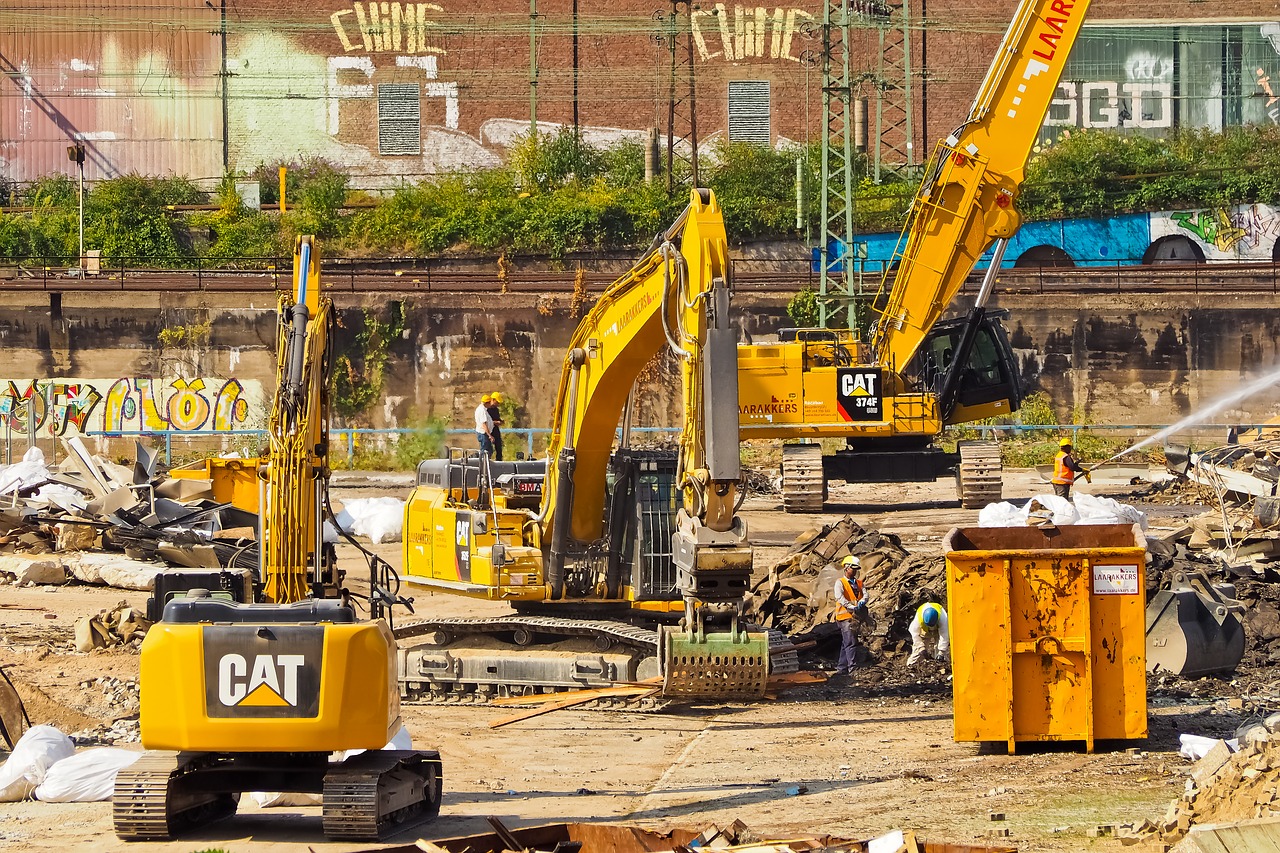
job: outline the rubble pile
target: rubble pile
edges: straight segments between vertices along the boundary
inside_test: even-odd
[[[908,554],[897,536],[863,528],[848,515],[837,522],[804,532],[790,551],[753,589],[747,605],[749,617],[764,626],[787,633],[798,642],[826,637],[836,633],[833,590],[840,573],[839,562],[849,553],[860,558],[861,574],[869,595],[869,608],[873,624],[863,637],[870,651],[877,654],[901,651],[909,646],[907,626],[917,607],[926,601],[945,602],[945,560],[939,556],[931,557]]]
[[[1252,727],[1241,741],[1239,751],[1233,753],[1226,742],[1221,741],[1193,766],[1182,797],[1173,802],[1156,828],[1168,842],[1176,842],[1186,835],[1192,826],[1268,817],[1280,815],[1280,735],[1273,724],[1270,728],[1259,725]]]
[[[23,585],[61,584],[71,580],[130,589],[150,589],[155,574],[169,566],[207,568],[232,566],[257,567],[256,515],[230,504],[213,501],[212,480],[157,475],[155,456],[138,443],[136,462],[131,469],[90,454],[79,437],[61,442],[68,453],[59,465],[51,469],[39,447],[29,448],[21,462],[0,468],[0,580]]]

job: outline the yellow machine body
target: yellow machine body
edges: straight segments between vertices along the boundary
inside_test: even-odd
[[[1147,737],[1145,602],[1145,539],[1137,525],[1073,525],[1049,530],[1027,527],[953,529],[944,539],[953,678],[955,740],[1005,742],[1011,754],[1019,741],[1081,741],[1091,752],[1096,740]]]
[[[985,251],[1016,233],[1021,220],[1016,205],[1027,161],[1088,8],[1088,0],[1064,5],[1060,0],[1022,0],[966,119],[938,145],[927,166],[890,265],[871,303],[871,321],[863,337],[848,329],[794,329],[795,338],[744,345],[739,350],[740,422],[743,438],[801,439],[844,438],[848,446],[837,453],[799,452],[783,462],[784,503],[788,509],[820,510],[826,478],[882,482],[930,479],[964,461],[947,457],[931,444],[947,425],[1010,415],[1020,403],[1016,361],[1002,329],[984,309],[1002,259],[1003,243],[997,247],[984,284],[966,321],[941,321]],[[845,310],[853,294],[833,294],[834,310]],[[973,499],[992,497],[986,483],[974,485]]]
[[[142,684],[140,720],[143,746],[147,749],[232,753],[257,752],[306,752],[384,748],[401,725],[393,638],[384,621],[347,624],[315,623],[259,624],[155,623],[142,646]]]

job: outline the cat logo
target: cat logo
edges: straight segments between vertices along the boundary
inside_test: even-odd
[[[210,718],[245,718],[314,717],[318,715],[325,628],[317,625],[219,625],[204,627],[203,635],[206,712]]]
[[[223,655],[219,663],[218,692],[219,701],[225,706],[296,706],[298,701],[298,672],[305,662],[304,656],[299,654],[278,655],[255,655],[251,670],[244,655],[234,653]]]
[[[879,421],[883,420],[882,377],[879,369],[837,368],[837,408],[840,416],[847,421]]]

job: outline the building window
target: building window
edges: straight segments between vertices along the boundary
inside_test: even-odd
[[[378,149],[380,155],[416,155],[421,153],[421,126],[420,85],[416,84],[378,84],[377,89],[378,115]]]
[[[728,137],[730,142],[747,142],[767,146],[771,143],[770,124],[770,83],[766,81],[735,81],[728,84]]]

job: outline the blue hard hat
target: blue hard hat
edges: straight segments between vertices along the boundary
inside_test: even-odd
[[[933,604],[925,607],[922,613],[922,622],[927,627],[933,627],[938,623],[939,617],[938,610]]]

